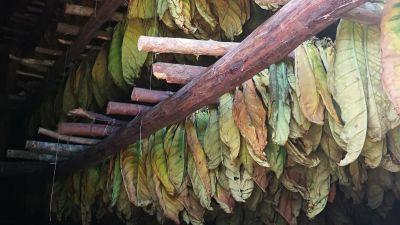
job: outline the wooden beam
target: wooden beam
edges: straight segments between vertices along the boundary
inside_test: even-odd
[[[172,96],[154,107],[143,116],[139,116],[117,131],[87,151],[60,165],[58,175],[65,175],[74,170],[94,165],[138,140],[148,136],[163,127],[181,120],[223,94],[244,82],[268,66],[281,60],[303,42],[325,28],[338,19],[341,15],[365,2],[364,0],[304,0],[302,1],[292,1],[283,7],[268,20],[263,23],[246,38],[242,42],[239,46],[230,51],[200,75],[191,81]]]
[[[109,135],[118,129],[119,129],[119,127],[110,125],[99,124],[77,123],[59,123],[58,126],[57,131],[59,134],[76,136],[93,137],[104,137]]]
[[[222,42],[211,40],[202,40],[179,38],[153,37],[147,36],[141,36],[138,41],[138,48],[140,51],[162,53],[190,54],[200,56],[200,55],[221,56],[225,55],[228,51],[237,47],[241,43],[229,42]]]
[[[35,52],[48,55],[57,56],[64,54],[62,53],[64,52],[60,50],[56,50],[42,47],[38,46],[35,48]]]
[[[69,136],[60,134],[56,132],[43,128],[39,128],[38,130],[38,134],[44,135],[50,137],[54,139],[59,140],[65,141],[69,143],[75,143],[77,144],[92,145],[97,143],[101,140],[95,139],[83,138],[79,137]]]
[[[150,106],[146,106],[137,104],[125,103],[117,102],[113,102],[109,101],[107,106],[106,113],[110,115],[114,115],[131,116],[136,116],[140,114],[142,114],[148,111],[153,107]]]
[[[169,91],[165,91],[151,90],[142,88],[138,88],[134,87],[131,96],[131,100],[133,101],[149,103],[157,103],[162,101],[166,99],[174,94],[174,92]]]
[[[28,140],[26,143],[25,148],[28,149],[32,152],[39,153],[43,153],[53,155],[58,154],[61,156],[70,156],[77,153],[78,152],[84,151],[89,148],[88,147],[87,145],[76,145],[57,143],[43,142],[39,141],[35,141]]]
[[[185,84],[191,81],[194,77],[199,76],[208,68],[206,67],[187,65],[167,63],[163,63],[157,62],[159,63],[154,63],[152,66],[153,75],[157,78],[166,80],[167,83],[180,84]]]
[[[125,121],[120,120],[107,116],[97,113],[96,113],[80,108],[71,110],[68,112],[68,116],[76,116],[89,119],[93,121],[93,122],[97,121],[109,124],[109,125],[120,126],[127,124],[127,122]]]
[[[23,150],[16,150],[8,149],[6,155],[7,158],[16,159],[36,160],[40,161],[49,162],[54,162],[56,159],[55,155],[36,153]],[[65,158],[61,157],[56,158],[60,161],[63,160],[65,160]]]
[[[94,11],[95,10],[91,7],[88,7],[74,4],[66,3],[64,9],[64,13],[70,15],[74,15],[87,17],[92,15]],[[116,21],[121,21],[124,19],[124,15],[121,13],[113,13],[110,19]]]
[[[57,26],[56,31],[57,33],[61,33],[67,35],[78,35],[80,28],[79,26],[72,25],[64,23],[58,23]],[[95,32],[95,37],[99,39],[106,40],[111,40],[111,34],[105,31],[99,30]]]

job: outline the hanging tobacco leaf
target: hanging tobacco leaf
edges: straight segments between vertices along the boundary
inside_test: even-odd
[[[230,154],[231,159],[235,159],[238,156],[240,147],[240,133],[235,123],[232,110],[233,108],[233,98],[230,93],[226,93],[220,97],[219,106],[219,117],[220,137],[222,142],[229,148]]]

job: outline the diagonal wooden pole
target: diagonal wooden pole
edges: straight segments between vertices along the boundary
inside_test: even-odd
[[[247,80],[268,66],[282,59],[300,44],[332,23],[346,12],[362,4],[366,0],[305,0],[301,1],[292,1],[283,7],[273,16],[254,31],[237,47],[225,55],[200,75],[192,80],[172,96],[154,107],[144,115],[136,118],[92,148],[64,163],[59,165],[58,176],[66,175],[73,171],[94,165],[131,144],[163,127],[181,120],[195,111],[208,104],[213,100]]]

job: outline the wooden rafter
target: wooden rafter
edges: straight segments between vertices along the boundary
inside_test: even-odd
[[[93,165],[135,142],[141,137],[146,137],[161,128],[181,120],[195,111],[206,105],[214,99],[231,90],[268,66],[282,59],[297,47],[301,43],[325,28],[345,13],[365,2],[365,0],[305,0],[303,1],[292,1],[283,7],[274,15],[255,30],[238,46],[230,51],[200,75],[192,80],[172,96],[154,107],[143,116],[139,116],[117,131],[90,149],[64,163],[60,164],[59,171],[59,176],[68,174],[72,171]]]

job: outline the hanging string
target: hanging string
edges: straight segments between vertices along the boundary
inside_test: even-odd
[[[58,158],[58,154],[60,146],[60,140],[58,137],[57,141],[57,145],[55,157],[53,171],[52,180],[52,184],[50,197],[49,208],[49,220],[51,223],[52,219],[52,207],[54,191],[55,178],[56,174]]]

